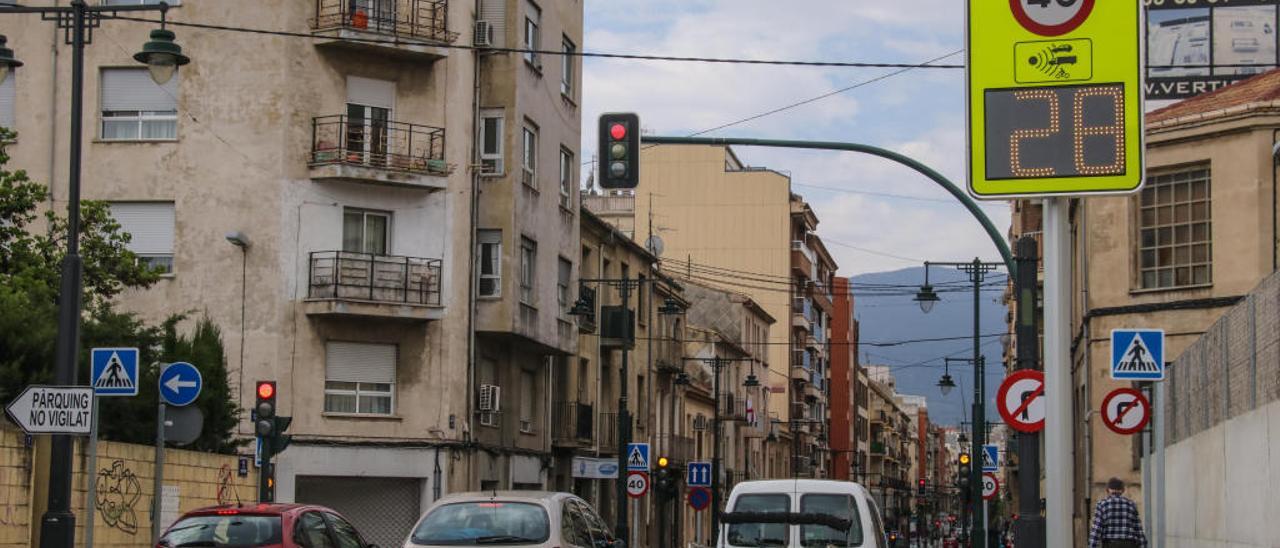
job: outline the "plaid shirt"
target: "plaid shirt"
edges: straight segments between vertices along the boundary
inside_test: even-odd
[[[1120,495],[1109,495],[1097,503],[1089,536],[1088,548],[1099,548],[1104,541],[1115,540],[1129,540],[1136,541],[1140,547],[1147,547],[1147,542],[1136,505],[1133,501]]]

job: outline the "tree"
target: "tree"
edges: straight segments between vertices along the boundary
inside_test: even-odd
[[[116,311],[112,303],[125,289],[145,289],[158,281],[159,273],[146,266],[126,247],[131,238],[111,216],[106,202],[84,200],[81,204],[80,244],[83,261],[84,308],[81,325],[80,379],[89,379],[89,353],[93,347],[137,347],[140,352],[139,396],[101,399],[100,420],[102,438],[146,444],[154,441],[160,364],[186,360],[201,368],[205,384],[197,403],[205,414],[205,429],[192,448],[205,451],[234,452],[236,445],[231,439],[240,411],[230,396],[221,336],[216,326],[206,316],[197,322],[192,336],[179,335],[177,326],[186,316],[173,315],[158,327],[147,325],[135,315]],[[24,170],[9,171],[5,167],[10,159],[2,143],[13,141],[14,133],[0,127],[0,403],[9,401],[30,384],[50,383],[53,376],[61,263],[66,254],[67,220],[51,210],[44,213],[45,227],[35,227],[40,207],[49,197],[48,188],[30,180]]]

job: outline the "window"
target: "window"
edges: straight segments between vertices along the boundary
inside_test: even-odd
[[[317,512],[306,512],[299,518],[296,527],[296,536],[305,541],[306,546],[318,548],[332,548],[333,544],[329,537],[327,527],[321,515]]]
[[[479,385],[485,385],[500,386],[498,382],[496,362],[489,358],[481,358],[479,362],[478,375]],[[479,421],[482,426],[494,427],[498,427],[498,413],[492,412],[479,412]]]
[[[538,54],[533,51],[539,49],[540,40],[539,29],[541,15],[541,11],[539,7],[531,3],[527,4],[527,12],[525,21],[524,38],[523,48],[527,51],[523,54],[525,60],[536,67],[540,68],[540,60]]]
[[[1170,288],[1210,284],[1212,279],[1211,207],[1210,170],[1207,165],[1176,172],[1149,176],[1139,198],[1139,284],[1142,289]]]
[[[105,140],[176,140],[179,75],[176,75],[163,85],[157,85],[151,78],[147,68],[108,68],[101,71],[101,101],[102,115],[101,138]]]
[[[173,202],[132,202],[130,203],[112,203],[110,207],[112,217],[122,226],[122,231],[130,234],[131,238],[126,247],[135,254],[140,262],[162,273],[173,273],[175,217]]]
[[[521,241],[520,270],[520,298],[521,302],[531,306],[535,304],[534,299],[534,287],[536,276],[536,242],[522,236]]]
[[[557,297],[560,309],[562,313],[567,313],[573,305],[573,301],[570,289],[572,263],[567,259],[560,257],[558,263]]]
[[[345,208],[344,212],[343,233],[343,251],[379,255],[387,255],[390,225],[390,213],[349,208]]]
[[[736,523],[729,526],[727,537],[729,543],[742,546],[763,546],[769,544],[784,545],[788,543],[788,525],[784,523]],[[790,500],[787,494],[745,494],[738,498],[732,511],[736,513],[785,513],[790,511]]]
[[[0,127],[13,129],[15,122],[15,110],[14,103],[16,92],[16,76],[11,70],[10,73],[0,84]]]
[[[478,230],[479,288],[479,297],[499,297],[501,293],[501,261],[502,255],[501,230]]]
[[[538,130],[537,126],[526,120],[526,124],[523,129],[522,148],[522,183],[536,189],[536,163]]]
[[[536,381],[533,373],[526,370],[520,370],[520,391],[521,395],[519,411],[519,424],[520,432],[525,433],[533,433],[533,425],[537,390],[535,390]]]
[[[481,174],[489,176],[499,176],[504,174],[504,155],[503,151],[504,137],[504,113],[502,109],[483,109],[481,113],[482,124],[481,129]]]
[[[331,413],[390,415],[394,412],[394,393],[397,345],[341,342],[327,342],[326,347],[326,366],[324,411]]]
[[[847,532],[823,525],[802,525],[800,531],[802,546],[861,546],[863,541],[860,516],[854,499],[847,495],[825,494],[806,494],[801,497],[801,513],[815,513],[849,521],[851,525]]]
[[[561,93],[566,97],[572,99],[574,96],[574,69],[576,61],[576,45],[566,36],[562,38],[562,56]]]
[[[344,137],[346,140],[345,149],[348,155],[347,161],[371,166],[378,164],[385,166],[388,160],[388,152],[389,130],[396,91],[394,82],[351,76],[347,76],[347,118]]]
[[[356,529],[349,523],[337,515],[330,513],[325,513],[325,516],[330,525],[332,534],[336,542],[337,548],[363,548],[363,543]]]
[[[573,205],[572,195],[574,190],[573,174],[574,164],[574,154],[566,148],[561,147],[560,154],[560,175],[559,173],[560,203],[561,207],[571,209]]]

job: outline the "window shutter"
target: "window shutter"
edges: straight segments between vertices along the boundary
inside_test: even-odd
[[[15,81],[17,76],[11,71],[8,77],[2,82],[0,82],[0,127],[3,127],[12,129],[14,125],[14,103],[16,91],[16,86]]]
[[[395,371],[397,349],[396,345],[341,342],[328,342],[326,346],[326,380],[342,382],[383,383],[395,384]]]
[[[395,95],[395,83],[390,81],[372,79],[354,76],[347,76],[347,102],[354,104],[393,110]]]
[[[163,86],[157,85],[151,78],[146,68],[115,68],[101,70],[101,101],[103,111],[176,111],[178,107],[178,100],[180,72],[176,74]]]
[[[131,240],[127,247],[135,253],[142,254],[173,255],[174,249],[174,231],[175,221],[174,204],[170,202],[144,202],[142,203],[112,203],[110,207],[113,218],[122,225],[122,230],[131,234]]]
[[[481,0],[480,15],[480,20],[488,22],[493,29],[494,39],[494,47],[504,47],[506,35],[506,0]]]

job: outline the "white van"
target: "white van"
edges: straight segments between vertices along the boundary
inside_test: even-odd
[[[736,484],[729,498],[721,522],[718,548],[758,548],[765,547],[814,548],[884,548],[888,546],[880,513],[873,499],[861,484],[843,481],[798,479],[749,481]]]

